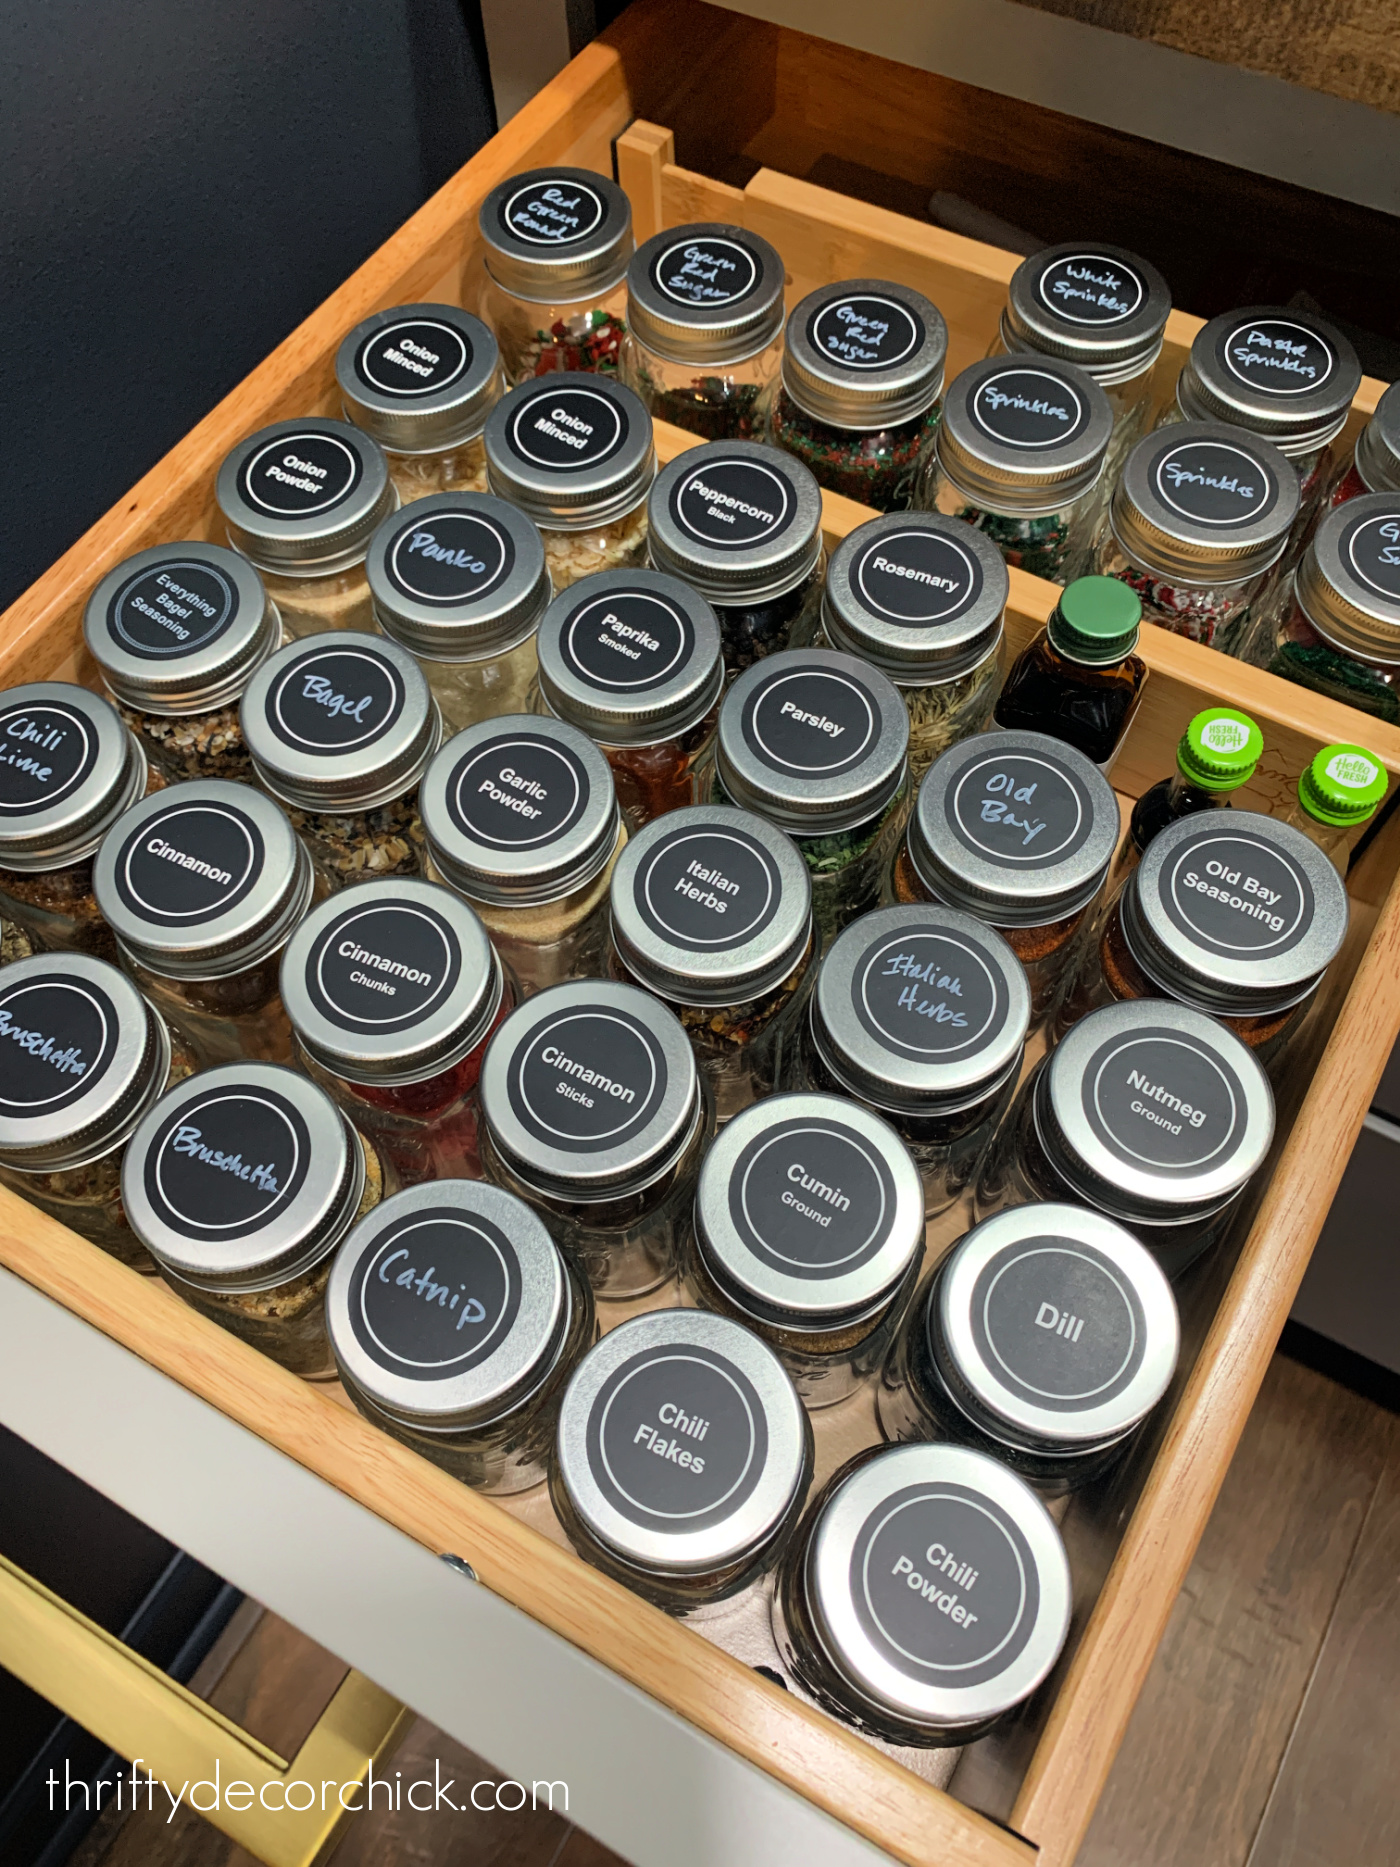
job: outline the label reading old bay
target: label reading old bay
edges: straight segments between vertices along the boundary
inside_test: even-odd
[[[219,1086],[189,1100],[163,1123],[148,1147],[144,1170],[144,1191],[156,1216],[179,1235],[200,1239],[231,1239],[266,1227],[285,1212],[305,1182],[310,1164],[310,1136],[304,1116],[285,1096],[271,1089]]]
[[[474,841],[507,851],[543,846],[560,837],[578,821],[590,800],[590,780],[579,757],[553,738],[513,732],[489,741],[471,752],[453,772],[446,787],[449,814],[458,829]]]
[[[694,648],[694,626],[678,606],[651,590],[615,589],[601,597],[585,597],[565,622],[559,644],[566,667],[591,686],[611,691],[643,692],[662,685],[684,666]]]
[[[355,360],[355,371],[366,384],[382,394],[416,399],[447,387],[463,374],[472,361],[472,348],[465,334],[440,321],[419,318],[406,320],[375,332],[362,344]]]
[[[1158,493],[1168,508],[1214,529],[1229,529],[1266,515],[1274,503],[1279,489],[1263,462],[1245,449],[1214,441],[1185,441],[1167,449],[1159,459],[1153,476]]]
[[[455,933],[441,914],[419,902],[390,902],[383,905],[358,905],[337,916],[312,947],[306,962],[306,987],[317,1011],[344,1029],[367,1032],[401,1030],[421,1021],[455,989],[461,972],[461,950]]]
[[[363,1350],[387,1372],[415,1381],[439,1380],[466,1373],[498,1351],[509,1335],[521,1308],[522,1278],[518,1254],[506,1234],[488,1218],[445,1207],[415,1212],[388,1225],[365,1252],[347,1301],[352,1329]]]
[[[251,507],[275,517],[291,518],[317,516],[332,509],[353,491],[364,474],[360,455],[349,444],[335,436],[316,432],[284,434],[255,451],[244,464],[239,477],[239,491]]]
[[[1002,867],[1041,868],[1068,860],[1084,846],[1093,828],[1092,804],[1078,776],[1049,754],[992,753],[968,766],[947,790],[946,815],[955,838],[973,853]]]
[[[664,1098],[668,1082],[667,1062],[658,1042],[639,1020],[623,1010],[584,1006],[563,1010],[543,1021],[522,1041],[508,1063],[507,1087],[512,1109],[529,1136],[551,1148],[578,1153],[595,1153],[619,1147],[646,1127]]]
[[[236,807],[210,803],[182,804],[175,802],[130,833],[115,862],[115,884],[121,903],[137,916],[160,926],[190,925],[221,915],[239,904],[256,884],[264,862],[265,844],[253,817]]]
[[[985,1364],[999,1384],[1037,1408],[1065,1413],[1101,1407],[1126,1389],[1138,1374],[1146,1347],[1146,1325],[1141,1302],[1129,1279],[1106,1257],[1082,1241],[1046,1236],[1020,1240],[994,1255],[983,1268],[971,1293],[970,1312],[973,1339]]]
[[[405,687],[402,675],[388,658],[371,648],[312,648],[291,661],[269,688],[265,708],[268,726],[284,745],[317,756],[332,756],[372,745],[392,727],[404,707]]]
[[[408,518],[393,538],[384,557],[389,581],[404,595],[424,603],[446,606],[476,603],[503,582],[514,567],[516,556],[514,543],[501,525],[479,511],[436,511],[426,518]]]
[[[1277,847],[1244,833],[1206,833],[1183,843],[1163,870],[1160,882],[1162,904],[1172,922],[1192,939],[1224,956],[1258,956],[1283,954],[1299,944],[1309,932],[1315,899],[1308,877]]]
[[[981,595],[984,580],[981,564],[956,540],[929,530],[913,529],[903,532],[884,532],[857,555],[850,568],[849,579],[853,598],[869,610],[890,621],[915,628],[953,620],[971,608]]]
[[[89,776],[97,759],[98,741],[94,727],[74,708],[59,703],[45,702],[35,705],[23,705],[0,712],[0,814],[17,817],[51,806],[70,794]]]
[[[634,903],[644,924],[663,939],[685,948],[713,951],[731,950],[759,937],[773,921],[781,903],[781,878],[774,857],[747,831],[703,827],[680,830],[658,842],[637,871],[634,883]]]
[[[1093,1131],[1110,1151],[1127,1164],[1145,1164],[1164,1171],[1197,1172],[1227,1155],[1237,1145],[1248,1116],[1244,1088],[1223,1057],[1208,1052],[1202,1044],[1173,1031],[1148,1031],[1130,1037],[1109,1039],[1086,1063],[1083,1079],[1083,1109]]]
[[[902,1055],[917,1059],[941,1060],[977,1050],[999,1031],[1009,1013],[1004,974],[973,942],[941,930],[904,929],[871,945],[856,964],[852,976],[852,1004],[867,1032]]]
[[[838,776],[863,758],[879,736],[879,720],[872,699],[859,682],[836,669],[817,668],[775,675],[756,688],[745,711],[744,734],[752,750],[766,763],[780,772],[817,777]]]
[[[792,524],[798,500],[790,477],[778,465],[768,465],[744,455],[730,459],[710,460],[679,479],[671,495],[671,515],[681,530],[712,548],[742,550],[779,536]]]
[[[209,563],[171,559],[138,572],[119,588],[108,606],[105,626],[113,643],[142,659],[164,659],[188,655],[216,641],[227,629],[237,613],[238,596],[228,576]]]
[[[119,1016],[108,994],[89,980],[31,977],[0,992],[0,1112],[19,1117],[38,1117],[59,1113],[95,1088],[111,1065],[120,1033]]]
[[[729,1184],[729,1214],[738,1235],[756,1258],[789,1276],[813,1280],[843,1277],[876,1257],[888,1238],[897,1195],[891,1170],[871,1143],[854,1129],[837,1122],[797,1116],[753,1137],[736,1159]]]

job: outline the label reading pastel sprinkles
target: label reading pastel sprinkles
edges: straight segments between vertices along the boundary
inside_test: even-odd
[[[744,734],[753,752],[773,769],[796,776],[834,777],[848,770],[867,754],[879,735],[879,720],[872,698],[858,681],[836,670],[814,669],[777,675],[758,687],[745,711]]]
[[[970,1322],[977,1351],[1000,1385],[1044,1411],[1072,1413],[1103,1406],[1121,1394],[1137,1376],[1146,1348],[1146,1327],[1141,1302],[1128,1279],[1105,1255],[1079,1240],[1048,1236],[1020,1240],[992,1256],[979,1274],[970,1299]]]
[[[973,606],[981,595],[984,578],[981,564],[963,545],[941,534],[920,529],[881,534],[858,554],[848,574],[853,597],[869,611],[897,624],[918,628],[955,620]]]
[[[348,1299],[351,1327],[361,1347],[385,1372],[414,1381],[444,1380],[469,1372],[498,1351],[508,1338],[520,1309],[522,1282],[518,1253],[504,1232],[489,1219],[447,1207],[418,1212],[390,1224],[376,1238],[357,1267]]]
[[[679,480],[671,496],[671,516],[683,532],[712,548],[742,550],[779,536],[791,525],[796,509],[796,495],[790,478],[781,469],[744,457],[714,461],[693,469]]]
[[[12,1118],[37,1118],[57,1114],[94,1089],[110,1067],[120,1035],[119,1015],[108,994],[90,981],[57,977],[34,977],[0,992],[0,1111]]]
[[[1094,828],[1091,803],[1077,777],[1057,761],[1044,754],[993,753],[970,764],[947,789],[945,806],[948,823],[956,839],[972,853],[1002,868],[1039,869],[1070,860],[1084,846]]]
[[[239,472],[239,491],[250,506],[273,517],[298,518],[317,516],[332,510],[356,488],[364,472],[359,451],[337,436],[310,432],[301,434],[285,434],[255,450]]]
[[[1247,1117],[1245,1094],[1236,1073],[1219,1057],[1196,1041],[1165,1029],[1108,1040],[1088,1062],[1083,1074],[1083,1110],[1093,1132],[1117,1159],[1128,1165],[1168,1174],[1198,1174],[1227,1158],[1237,1145]]]
[[[265,709],[268,726],[283,746],[314,756],[333,756],[364,749],[381,739],[401,715],[405,700],[405,684],[399,668],[372,647],[312,649],[294,658],[272,683],[267,694]]]
[[[142,570],[121,586],[109,605],[106,620],[108,636],[116,646],[144,660],[160,660],[190,655],[219,639],[237,615],[238,597],[232,582],[223,571],[207,563],[173,559]]]
[[[781,903],[781,876],[773,856],[748,832],[705,827],[677,831],[659,841],[638,868],[634,882],[634,904],[644,925],[661,939],[682,948],[710,952],[730,951],[760,937],[772,923]]]
[[[544,247],[560,247],[585,238],[600,226],[606,213],[602,197],[592,187],[571,179],[559,177],[533,180],[508,196],[500,208],[501,225],[506,232],[529,245]]]
[[[759,264],[754,254],[745,246],[731,239],[709,235],[674,243],[663,250],[652,263],[652,283],[661,294],[679,304],[697,308],[730,306],[742,300],[754,289],[759,277]]]
[[[1037,290],[1043,303],[1065,321],[1079,325],[1110,326],[1124,322],[1140,309],[1146,297],[1145,283],[1133,268],[1102,255],[1089,252],[1062,257],[1042,271]]]
[[[1224,337],[1220,351],[1229,372],[1251,387],[1280,397],[1304,395],[1323,386],[1335,369],[1336,359],[1330,347],[1319,334],[1290,320],[1268,318],[1240,323]]]
[[[1187,441],[1168,448],[1159,460],[1152,476],[1158,493],[1168,508],[1204,525],[1223,530],[1243,525],[1266,514],[1276,501],[1278,487],[1264,463],[1244,449],[1213,441]]]
[[[232,806],[208,804],[180,805],[177,801],[130,833],[116,860],[115,874],[118,897],[131,912],[153,924],[167,926],[195,925],[228,912],[246,898],[262,871],[265,849],[261,831],[248,814]]]
[[[507,1090],[512,1110],[529,1136],[551,1149],[580,1154],[606,1153],[623,1145],[644,1130],[662,1103],[668,1084],[668,1063],[656,1039],[636,1017],[612,1008],[582,1006],[552,1015],[519,1041],[508,1065]]]
[[[356,372],[367,386],[383,394],[411,400],[438,392],[459,379],[472,361],[472,347],[465,334],[438,320],[414,319],[396,323],[371,335],[361,346],[355,360]]]
[[[925,340],[924,322],[904,304],[884,296],[860,295],[825,304],[812,316],[808,331],[809,342],[819,355],[848,369],[865,372],[892,368],[913,355]]]
[[[874,1259],[887,1240],[897,1195],[889,1167],[865,1136],[839,1122],[803,1117],[784,1121],[754,1137],[735,1160],[729,1187],[729,1215],[738,1235],[755,1258],[787,1276],[818,1282],[845,1276]]]
[[[547,387],[527,398],[514,410],[506,432],[511,449],[524,461],[558,472],[573,472],[600,465],[617,452],[626,440],[630,423],[620,403],[600,392],[573,387],[551,389]]]
[[[973,941],[936,930],[904,929],[871,945],[854,967],[851,988],[853,1008],[860,1023],[881,1045],[915,1061],[941,1062],[976,1053],[996,1035],[1007,1017],[1008,996],[1004,978]]]
[[[422,518],[410,518],[395,535],[386,552],[385,565],[390,582],[402,594],[420,602],[435,605],[467,605],[481,600],[502,583],[516,564],[514,541],[496,521],[476,512],[439,511]]]
[[[1286,856],[1274,847],[1247,835],[1221,833],[1194,838],[1176,851],[1163,871],[1159,883],[1163,905],[1174,924],[1196,942],[1223,956],[1247,958],[1282,955],[1297,946],[1310,930],[1315,900],[1309,878]]]
[[[472,841],[505,851],[539,848],[561,837],[579,820],[588,803],[591,789],[587,772],[574,752],[550,738],[510,733],[489,741],[466,756],[453,772],[447,784],[448,813],[455,826]]]
[[[600,597],[586,596],[565,622],[560,637],[560,651],[566,667],[588,685],[599,690],[638,693],[652,690],[672,679],[686,664],[694,648],[694,627],[679,605],[647,589],[614,589]]]
[[[144,1171],[144,1191],[157,1218],[178,1234],[201,1240],[233,1239],[262,1229],[284,1214],[305,1183],[310,1163],[310,1135],[303,1115],[285,1096],[268,1088],[217,1087],[191,1099],[161,1124],[148,1151]]]
[[[381,905],[359,904],[338,915],[313,946],[306,960],[305,985],[314,1008],[334,1025],[346,1031],[369,1034],[407,1030],[436,1010],[456,987],[461,971],[461,950],[455,933],[442,915],[420,902],[394,901]]]
[[[972,419],[988,436],[1007,446],[1030,451],[1049,449],[1075,440],[1087,424],[1090,410],[1073,384],[1063,376],[1045,369],[1006,367],[985,378],[976,387],[968,404]]]
[[[1400,602],[1400,512],[1365,518],[1354,524],[1342,540],[1340,555],[1365,585],[1392,602]]]
[[[0,714],[0,818],[18,818],[48,808],[70,795],[93,772],[99,744],[94,726],[75,708],[59,703],[45,702],[32,706],[11,707]]]

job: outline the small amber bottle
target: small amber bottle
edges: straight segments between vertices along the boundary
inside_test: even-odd
[[[1065,588],[1045,627],[1014,662],[995,708],[995,723],[1003,728],[1037,730],[1073,746],[1107,772],[1132,721],[1147,678],[1147,665],[1135,654],[1142,609],[1136,594],[1117,579],[1096,576],[1077,579]]]

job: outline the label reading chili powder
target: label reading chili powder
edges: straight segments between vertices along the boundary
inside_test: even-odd
[[[526,462],[563,472],[592,468],[606,461],[622,447],[628,435],[629,423],[624,407],[603,392],[573,387],[554,389],[546,387],[521,399],[508,422],[507,437],[511,449]]]
[[[757,1259],[787,1275],[817,1281],[849,1274],[875,1258],[886,1242],[895,1206],[895,1185],[887,1163],[862,1135],[841,1123],[797,1117],[764,1131],[749,1142],[734,1163],[729,1190],[729,1214],[739,1236]]]
[[[694,628],[680,607],[650,590],[613,590],[601,597],[584,597],[562,627],[559,650],[567,668],[588,685],[611,691],[644,692],[662,685],[684,667],[694,649]]]
[[[1152,475],[1158,493],[1168,507],[1200,523],[1219,529],[1242,525],[1267,513],[1277,499],[1278,486],[1265,464],[1246,449],[1214,441],[1185,441],[1169,448],[1159,459]]]
[[[602,197],[588,185],[569,178],[535,178],[502,201],[500,209],[500,226],[516,239],[535,246],[557,247],[585,238],[601,225],[606,211]]]
[[[757,257],[738,241],[709,235],[674,243],[662,251],[653,262],[651,276],[655,289],[678,304],[696,307],[719,307],[737,304],[753,290],[761,274]]]
[[[949,788],[945,806],[948,823],[956,839],[969,851],[1004,868],[1038,869],[1069,860],[1085,845],[1093,828],[1092,801],[1078,775],[1046,754],[992,753],[970,765]]]
[[[520,1309],[522,1280],[518,1254],[502,1230],[486,1218],[447,1207],[415,1212],[387,1226],[364,1252],[347,1299],[352,1330],[364,1351],[383,1369],[402,1378],[421,1381],[439,1380],[466,1373],[496,1353],[508,1338]]]
[[[47,702],[34,706],[13,707],[0,714],[0,816],[19,817],[50,807],[72,793],[92,773],[99,746],[94,727],[75,707]]]
[[[744,457],[716,460],[694,469],[679,480],[671,494],[671,514],[680,529],[712,548],[742,550],[782,534],[792,523],[798,501],[790,478],[781,468]]]
[[[1198,1173],[1235,1149],[1247,1119],[1246,1095],[1236,1074],[1222,1058],[1178,1033],[1152,1030],[1108,1041],[1085,1063],[1083,1078],[1083,1108],[1092,1130],[1109,1150],[1126,1164],[1147,1166],[1168,1173]]]
[[[856,680],[834,669],[816,668],[776,673],[755,688],[745,710],[742,732],[751,750],[770,767],[786,773],[831,777],[846,771],[864,757],[879,737],[879,718],[870,696]]]
[[[329,511],[355,490],[363,475],[362,461],[356,449],[339,437],[317,432],[282,435],[252,453],[239,474],[239,491],[250,506],[276,517],[308,517]]]
[[[395,724],[405,703],[405,684],[399,669],[373,648],[312,648],[291,660],[268,690],[264,711],[269,728],[283,745],[316,756],[334,756],[373,745]]]
[[[425,518],[409,518],[392,539],[384,556],[388,579],[402,594],[421,602],[444,605],[461,605],[476,602],[496,588],[513,570],[516,556],[513,540],[499,523],[476,512],[437,511]]]
[[[743,831],[705,827],[679,830],[657,842],[638,869],[634,883],[634,903],[644,924],[661,938],[684,948],[715,952],[732,950],[757,938],[769,927],[781,906],[781,878],[774,858],[756,839]]]
[[[984,580],[981,563],[954,539],[924,529],[881,534],[859,553],[850,566],[849,579],[853,596],[870,611],[893,622],[916,628],[957,619],[980,599]]]
[[[161,926],[193,925],[225,913],[242,901],[257,882],[266,852],[261,832],[248,814],[232,806],[201,803],[183,806],[176,801],[132,832],[118,854],[115,866],[115,885],[121,901],[132,913]]]
[[[1008,997],[1002,968],[995,967],[974,941],[942,931],[905,928],[872,944],[855,964],[851,984],[852,1005],[861,1024],[879,1043],[915,1060],[941,1061],[976,1052],[1001,1031],[1008,1013]]]
[[[59,1113],[95,1088],[110,1067],[120,1034],[119,1016],[107,992],[86,980],[34,977],[0,992],[0,1111],[15,1117],[38,1117]]]
[[[364,1032],[389,1032],[411,1027],[435,1010],[456,986],[461,972],[461,950],[456,935],[442,915],[418,902],[392,901],[379,905],[358,904],[335,917],[307,954],[305,984],[313,1006],[341,1029]]]
[[[584,1007],[562,1011],[542,1022],[520,1043],[508,1063],[507,1086],[512,1109],[529,1135],[552,1148],[579,1153],[609,1152],[640,1132],[659,1108],[668,1086],[668,1068],[661,1046],[641,1022],[622,1010]]]
[[[435,393],[462,377],[472,360],[472,347],[465,334],[437,320],[412,319],[381,329],[365,340],[355,358],[355,371],[367,386],[382,393],[409,399]]]
[[[1271,395],[1298,396],[1322,387],[1331,375],[1337,361],[1332,350],[1319,333],[1291,320],[1266,318],[1241,323],[1222,338],[1220,354],[1225,366],[1240,380]]]
[[[1124,1392],[1136,1378],[1146,1350],[1146,1325],[1141,1302],[1130,1282],[1107,1257],[1081,1241],[1053,1236],[1020,1239],[992,1256],[979,1274],[970,1299],[970,1330],[979,1353],[999,1384],[1040,1409],[1071,1414],[1102,1406]]]
[[[237,614],[238,598],[232,582],[222,571],[206,563],[172,559],[141,571],[124,583],[109,604],[106,620],[107,632],[115,644],[141,659],[159,660],[190,654],[211,644],[223,635]]]
[[[497,848],[515,850],[545,845],[562,835],[580,819],[590,799],[590,781],[578,755],[552,739],[517,733],[496,738],[470,753],[452,773],[446,787],[447,808],[454,825],[472,840]]]
[[[974,421],[986,434],[1004,445],[1027,450],[1044,450],[1075,440],[1089,420],[1089,408],[1069,379],[1046,368],[1016,367],[1001,369],[978,384],[970,400],[969,411]]]
[[[1064,320],[1075,324],[1101,326],[1118,324],[1137,313],[1146,298],[1146,284],[1132,267],[1100,255],[1089,252],[1061,257],[1043,271],[1036,287],[1042,302]]]
[[[1340,555],[1363,583],[1391,601],[1400,601],[1400,513],[1384,514],[1362,519],[1345,532],[1340,544]]]
[[[262,1229],[284,1214],[305,1183],[310,1163],[310,1136],[304,1117],[284,1095],[270,1089],[220,1087],[189,1100],[160,1126],[148,1149],[144,1173],[145,1193],[158,1220],[179,1234],[198,1239],[230,1239]]]
[[[815,311],[808,328],[808,340],[818,354],[849,369],[867,371],[891,368],[914,354],[924,342],[926,332],[922,320],[907,306],[883,296],[859,295],[827,303]]]
[[[1193,940],[1224,956],[1275,956],[1295,948],[1310,930],[1315,900],[1309,878],[1280,850],[1244,834],[1206,833],[1179,848],[1160,877],[1161,900],[1171,920]]]

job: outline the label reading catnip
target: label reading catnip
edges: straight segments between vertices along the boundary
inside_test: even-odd
[[[889,1236],[896,1200],[894,1179],[885,1160],[867,1138],[842,1123],[795,1117],[764,1131],[747,1144],[734,1164],[728,1194],[729,1216],[739,1237],[757,1260],[787,1276],[816,1281],[842,1277],[862,1267],[878,1254]]]
[[[1106,1256],[1080,1241],[1054,1236],[1023,1239],[996,1253],[980,1271],[970,1298],[970,1323],[977,1351],[999,1384],[1020,1399],[1046,1411],[1072,1413],[1102,1407],[1127,1389],[1140,1369],[1146,1347],[1146,1325],[1141,1303],[1129,1280]]]
[[[613,1151],[641,1133],[661,1106],[668,1084],[668,1066],[659,1042],[635,1016],[613,1008],[582,1006],[552,1015],[519,1040],[507,1068],[507,1091],[514,1114],[531,1137],[554,1149],[587,1154]]]
[[[522,1280],[518,1253],[504,1232],[487,1218],[446,1207],[413,1213],[386,1226],[364,1251],[347,1298],[352,1329],[363,1350],[386,1372],[414,1381],[446,1380],[465,1374],[497,1353],[508,1339],[520,1310]]]
[[[232,582],[223,571],[207,563],[175,558],[141,570],[123,584],[109,604],[106,619],[107,632],[114,645],[143,660],[171,659],[189,655],[215,642],[225,633],[237,614],[238,596]]]
[[[161,1124],[149,1147],[144,1168],[144,1190],[157,1219],[177,1233],[198,1240],[233,1240],[266,1227],[285,1214],[306,1181],[310,1163],[310,1134],[301,1112],[280,1092],[264,1088],[217,1087],[192,1098]]]
[[[671,495],[671,516],[682,532],[711,548],[743,550],[779,536],[791,526],[796,510],[796,494],[789,476],[780,468],[745,457],[710,461],[693,469],[679,480]]]
[[[892,368],[917,353],[926,336],[924,323],[910,308],[893,299],[871,294],[848,297],[825,304],[814,313],[808,327],[808,341],[819,356],[848,370],[867,372]]]
[[[1248,1116],[1244,1090],[1233,1068],[1199,1041],[1165,1029],[1108,1040],[1085,1064],[1081,1103],[1092,1131],[1119,1161],[1170,1175],[1198,1174],[1223,1164],[1237,1148]]]
[[[564,623],[560,636],[560,652],[567,669],[591,687],[609,692],[640,693],[659,688],[685,668],[694,648],[694,627],[679,605],[648,589],[613,589],[603,596],[585,596]]]
[[[505,232],[528,245],[548,248],[565,246],[588,237],[602,224],[606,210],[602,196],[588,184],[565,177],[536,177],[505,198],[500,209],[500,224]]]
[[[1400,512],[1359,519],[1344,533],[1339,546],[1342,562],[1348,564],[1362,583],[1389,601],[1400,602]]]
[[[0,713],[0,817],[19,818],[48,808],[72,794],[92,772],[99,751],[96,727],[75,708],[63,703],[43,702],[36,705],[11,707]]]
[[[97,985],[81,979],[33,977],[0,991],[0,1112],[11,1118],[37,1118],[57,1114],[93,1090],[110,1068],[120,1035],[119,1015],[109,995]]]
[[[857,680],[834,669],[813,669],[773,674],[755,690],[745,710],[743,733],[752,751],[774,770],[796,776],[834,777],[850,769],[866,755],[878,740],[880,721],[872,698]]]
[[[757,256],[741,242],[713,235],[673,242],[654,259],[651,272],[652,285],[665,297],[682,306],[698,308],[727,307],[742,301],[755,287],[761,274]]]
[[[486,597],[503,582],[515,565],[515,542],[497,521],[476,512],[437,511],[423,518],[409,517],[392,539],[384,558],[389,580],[400,593],[419,602],[440,606],[470,605]]]
[[[1315,331],[1288,319],[1247,320],[1235,326],[1222,340],[1220,354],[1229,372],[1252,388],[1281,397],[1304,395],[1322,387],[1332,374],[1337,362],[1330,345]]]
[[[455,826],[472,841],[505,851],[537,848],[559,839],[578,822],[588,804],[591,788],[586,770],[576,754],[551,738],[514,732],[495,738],[466,755],[451,775],[445,788],[449,815]]]
[[[572,387],[553,389],[546,387],[522,400],[513,413],[506,430],[511,449],[525,462],[557,472],[568,473],[596,467],[615,455],[626,441],[629,429],[628,415],[620,404],[602,391]]]
[[[852,1006],[861,1025],[881,1045],[908,1059],[938,1063],[972,1055],[992,1041],[1004,1026],[1008,1010],[1008,992],[1004,976],[975,941],[936,929],[906,928],[871,945],[856,963],[851,982]]]
[[[1072,381],[1051,369],[1008,365],[983,379],[974,388],[968,403],[970,417],[985,434],[1004,445],[1026,451],[1044,451],[1074,441],[1089,422],[1089,407]]]
[[[399,322],[380,330],[365,340],[355,358],[355,372],[369,388],[396,398],[416,399],[444,390],[463,375],[472,361],[472,346],[465,334],[440,321],[418,318]]]
[[[1276,501],[1278,489],[1273,476],[1264,463],[1245,448],[1214,441],[1184,441],[1168,447],[1152,472],[1157,493],[1169,509],[1212,529],[1228,529],[1244,525],[1268,513]]]
[[[249,814],[229,805],[201,803],[182,805],[176,801],[127,836],[115,862],[115,881],[119,898],[130,911],[150,923],[162,926],[196,925],[230,911],[246,898],[260,876],[266,852],[262,834]]]
[[[1134,268],[1091,251],[1062,257],[1043,270],[1036,289],[1043,303],[1059,317],[1075,325],[1106,326],[1119,325],[1137,313],[1147,297],[1146,285]]]
[[[255,450],[241,468],[238,488],[249,506],[274,518],[309,518],[327,513],[352,493],[364,475],[360,451],[337,436],[314,432],[285,434]]]
[[[946,819],[956,840],[973,854],[1002,868],[1038,870],[1071,860],[1084,846],[1093,830],[1092,801],[1077,774],[1045,754],[991,753],[970,763],[948,787],[945,800]]]
[[[707,827],[678,830],[660,840],[638,868],[633,885],[635,906],[644,925],[663,940],[683,948],[707,952],[727,952],[759,938],[771,924],[781,905],[781,877],[773,856],[753,837],[743,830],[723,830]]]
[[[848,572],[852,595],[862,607],[886,620],[914,629],[955,620],[971,608],[981,596],[984,578],[981,563],[956,540],[922,529],[880,534],[857,555]]]
[[[284,747],[314,756],[334,756],[366,749],[384,736],[399,718],[406,700],[403,674],[388,658],[372,648],[312,648],[291,660],[269,687],[264,708],[268,727]]]
[[[337,1027],[352,1032],[385,1034],[410,1028],[438,1009],[456,986],[461,974],[461,949],[455,933],[442,915],[419,902],[391,901],[381,905],[359,904],[340,913],[319,937],[306,958],[305,985],[313,1006]]]
[[[1298,946],[1310,929],[1314,906],[1313,890],[1307,876],[1281,850],[1245,834],[1205,833],[1175,851],[1159,876],[1160,898],[1171,921],[1194,941],[1223,957],[1261,957],[1281,955]]]

